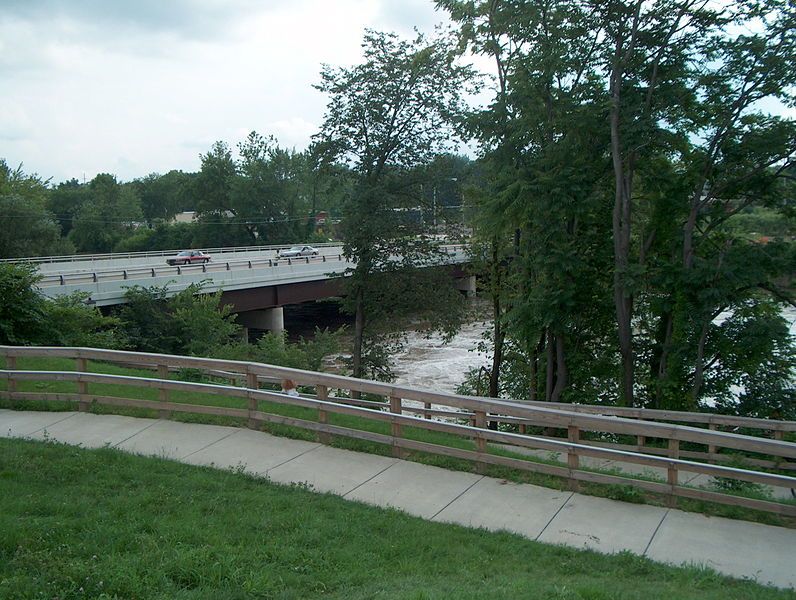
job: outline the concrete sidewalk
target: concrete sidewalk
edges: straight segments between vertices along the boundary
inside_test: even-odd
[[[796,530],[707,516],[654,506],[636,505],[433,467],[387,457],[336,449],[316,443],[281,438],[246,429],[119,416],[69,412],[56,413],[0,410],[0,436],[59,441],[88,448],[108,446],[131,452],[220,468],[241,468],[279,483],[306,483],[314,489],[379,506],[393,507],[426,519],[494,530],[507,530],[541,542],[591,549],[605,553],[628,551],[665,563],[706,565],[722,573],[780,587],[796,587]]]

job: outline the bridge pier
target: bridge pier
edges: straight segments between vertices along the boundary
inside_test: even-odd
[[[456,278],[455,282],[455,286],[457,290],[464,292],[468,298],[474,298],[476,295],[476,278],[474,274],[470,276]]]
[[[284,316],[283,307],[279,306],[272,308],[239,312],[237,315],[237,322],[247,329],[252,328],[266,330],[277,333],[284,331]]]

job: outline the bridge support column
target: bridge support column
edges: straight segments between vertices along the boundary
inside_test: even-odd
[[[284,322],[283,307],[275,307],[268,309],[248,311],[238,313],[237,322],[246,328],[253,328],[266,330],[278,333],[284,331]]]
[[[455,281],[455,285],[456,289],[465,293],[468,298],[476,297],[476,279],[475,275],[466,277],[458,278]]]

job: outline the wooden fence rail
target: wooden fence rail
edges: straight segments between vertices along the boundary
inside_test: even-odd
[[[369,440],[391,446],[396,457],[413,450],[474,461],[480,470],[488,464],[553,475],[567,479],[574,488],[581,482],[631,486],[667,496],[693,498],[796,516],[796,504],[743,497],[680,485],[680,471],[729,480],[786,488],[796,488],[796,478],[783,473],[796,465],[796,444],[786,441],[620,416],[596,414],[579,410],[564,410],[570,405],[543,406],[450,394],[340,376],[249,362],[84,348],[18,347],[0,346],[7,368],[0,371],[0,380],[7,383],[0,397],[15,400],[52,400],[78,403],[79,410],[87,410],[92,403],[154,409],[163,417],[182,412],[243,418],[249,427],[258,428],[263,423],[278,423],[315,431],[322,442],[328,443],[333,435]],[[664,483],[588,470],[584,458],[609,460],[662,470],[667,475]],[[448,434],[472,441],[473,450],[406,438],[409,428]],[[69,358],[77,368],[73,371],[44,371],[19,368],[20,358]],[[172,393],[205,394],[240,399],[240,408],[174,402]],[[144,400],[99,394],[97,386],[110,384],[157,390],[157,400]],[[91,361],[129,365],[155,370],[157,376],[143,377],[95,373]],[[260,388],[260,384],[289,377],[305,390],[313,387],[316,394],[294,397]],[[555,428],[565,432],[566,438],[491,430],[488,421],[517,424],[526,428]],[[260,402],[308,408],[314,410],[318,421],[265,412]],[[175,368],[198,369],[223,379],[224,383],[180,381],[168,378]],[[24,382],[69,382],[75,384],[75,393],[21,391]],[[743,465],[780,467],[773,472],[687,460],[689,452],[711,460],[720,457],[746,461]],[[521,456],[530,449],[565,456],[566,464],[549,464]],[[369,422],[385,423],[385,433],[375,433],[349,424]],[[640,440],[637,447],[609,439],[613,436],[629,436]],[[332,423],[331,415],[351,415],[346,427]],[[517,450],[515,457],[494,453],[495,445]],[[791,422],[775,421],[780,431],[791,431]],[[695,451],[693,446],[706,446],[707,452]],[[765,429],[759,419],[753,420],[758,429]],[[371,396],[352,398],[352,392]],[[434,420],[429,416],[443,416],[447,420]],[[414,401],[418,406],[407,406],[405,401]],[[604,439],[586,439],[591,435]],[[658,446],[648,445],[657,439]]]

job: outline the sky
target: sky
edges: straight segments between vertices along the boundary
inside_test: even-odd
[[[0,0],[0,160],[55,183],[73,178],[90,181],[97,173],[112,173],[124,181],[174,169],[198,171],[201,155],[218,139],[234,147],[252,130],[276,137],[281,146],[303,150],[322,122],[327,98],[315,88],[322,65],[349,66],[361,60],[361,39],[366,27],[410,35],[415,27],[428,34],[439,23],[448,23],[446,15],[435,10],[432,0]]]

